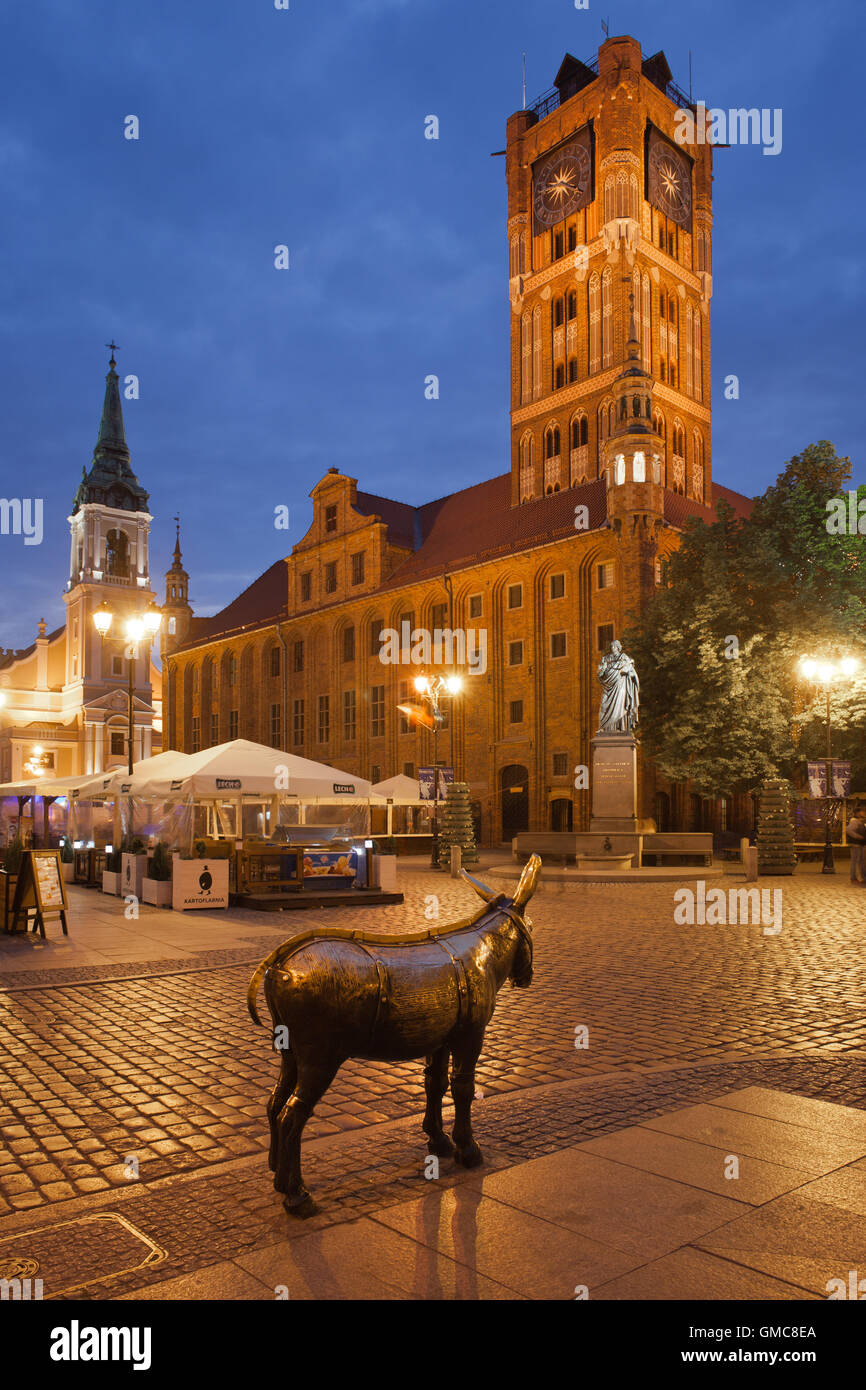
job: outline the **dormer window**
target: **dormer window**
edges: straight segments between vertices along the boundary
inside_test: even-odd
[[[337,528],[337,506],[334,504],[325,507],[325,529],[326,533],[332,532],[336,532]]]

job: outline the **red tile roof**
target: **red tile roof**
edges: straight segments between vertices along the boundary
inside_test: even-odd
[[[729,503],[738,517],[743,519],[749,516],[753,504],[751,499],[714,483],[712,505],[705,505],[693,499],[669,492],[665,493],[664,520],[677,529],[682,529],[687,518],[697,517],[708,523],[714,522],[716,518],[715,511],[716,503],[721,499]]]
[[[589,529],[599,529],[606,520],[606,492],[602,479],[515,507],[511,506],[511,474],[507,473],[419,507],[422,542],[420,548],[397,567],[381,588],[392,589],[417,580],[472,565],[499,555],[519,552],[575,534],[575,506],[586,505],[589,512]]]
[[[210,618],[193,618],[187,638],[177,649],[182,650],[208,640],[245,629],[264,626],[285,617],[287,612],[287,572],[286,561],[282,559],[277,561],[225,608]]]
[[[588,507],[588,530],[598,530],[606,521],[606,486],[603,478],[515,507],[511,506],[511,473],[506,473],[418,507],[359,491],[354,508],[363,516],[379,516],[388,527],[388,540],[412,551],[381,586],[380,591],[393,590],[424,579],[470,566],[498,556],[516,553],[575,535],[575,509],[579,504]],[[179,650],[245,629],[265,626],[287,616],[287,579],[285,561],[277,561],[224,610],[210,618],[193,619],[188,637]],[[732,490],[713,484],[713,507],[667,492],[665,496],[665,521],[681,529],[687,517],[696,516],[713,521],[715,502],[724,497],[739,516],[748,516],[752,502]]]

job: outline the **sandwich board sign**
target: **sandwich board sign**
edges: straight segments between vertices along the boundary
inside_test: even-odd
[[[23,914],[26,930],[32,916],[33,929],[39,928],[41,936],[45,938],[45,920],[59,917],[64,935],[68,935],[66,915],[68,903],[60,865],[60,851],[55,849],[25,851],[17,881],[12,911],[12,930],[16,931],[19,916]]]

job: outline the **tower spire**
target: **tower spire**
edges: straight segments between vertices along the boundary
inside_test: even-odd
[[[173,554],[173,557],[178,566],[181,564],[182,556],[179,540],[179,533],[180,521],[179,514],[175,514],[174,520],[176,525],[176,542]]]
[[[113,459],[128,465],[130,457],[125,435],[118,376],[115,369],[116,365],[115,353],[117,346],[113,341],[107,345],[111,350],[109,370],[106,376],[106,387],[97,443],[94,452],[94,459],[105,458]]]

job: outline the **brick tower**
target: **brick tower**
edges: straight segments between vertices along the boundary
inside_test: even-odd
[[[514,506],[597,478],[608,465],[608,442],[617,427],[617,383],[628,356],[629,324],[634,324],[638,364],[650,380],[653,412],[648,426],[656,436],[661,488],[704,502],[711,497],[710,448],[711,145],[680,143],[688,99],[675,87],[663,53],[644,59],[635,38],[608,38],[590,64],[566,55],[552,92],[508,120],[506,149],[511,327],[512,502]]]

